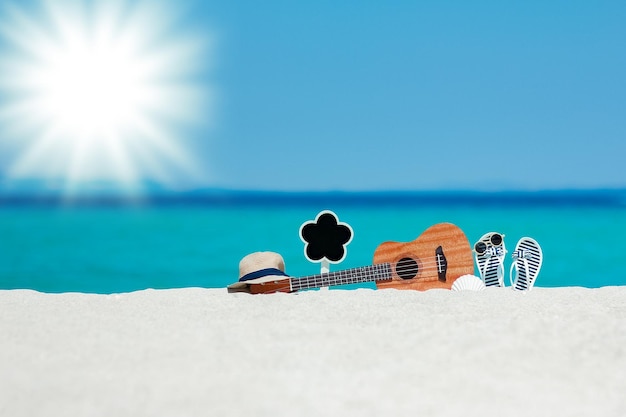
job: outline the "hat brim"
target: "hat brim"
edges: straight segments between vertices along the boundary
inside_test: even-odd
[[[233,292],[246,291],[249,287],[250,284],[260,284],[270,282],[275,282],[280,281],[289,280],[289,276],[285,275],[267,275],[259,278],[236,282],[227,286],[228,292]]]

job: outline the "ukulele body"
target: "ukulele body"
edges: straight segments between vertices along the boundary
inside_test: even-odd
[[[384,242],[375,250],[373,264],[387,263],[391,264],[391,280],[375,281],[378,289],[390,288],[422,291],[435,288],[450,289],[454,281],[462,275],[474,273],[474,263],[470,243],[461,229],[450,223],[439,223],[425,230],[416,240],[409,242]]]

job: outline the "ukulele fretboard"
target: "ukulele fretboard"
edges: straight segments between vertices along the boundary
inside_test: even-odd
[[[291,280],[291,287],[292,291],[330,286],[361,283],[376,281],[382,281],[391,279],[391,266],[388,262],[369,266],[350,269],[346,270],[296,278]]]

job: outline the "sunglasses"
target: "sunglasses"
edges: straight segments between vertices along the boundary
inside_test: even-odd
[[[490,236],[489,242],[491,246],[496,247],[502,245],[503,241],[503,234],[495,233]],[[477,254],[481,255],[485,253],[488,249],[488,244],[482,241],[480,241],[475,244],[474,249]]]

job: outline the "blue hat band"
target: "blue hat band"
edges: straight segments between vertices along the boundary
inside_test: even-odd
[[[271,275],[276,275],[288,277],[289,276],[279,269],[275,268],[267,268],[261,270],[255,271],[245,275],[239,279],[239,282],[242,282],[254,279],[260,278]]]

